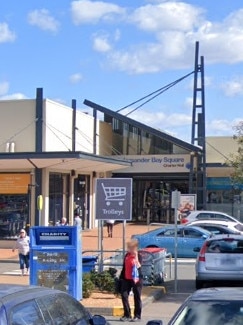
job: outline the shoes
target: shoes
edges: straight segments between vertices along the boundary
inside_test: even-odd
[[[142,320],[140,318],[136,317],[133,318],[129,321],[132,322],[139,322]]]
[[[132,318],[130,317],[126,317],[124,316],[120,318],[120,321],[123,322],[130,322]]]

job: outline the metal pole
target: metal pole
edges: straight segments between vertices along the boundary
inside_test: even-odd
[[[100,268],[100,272],[103,272],[103,268],[104,254],[103,239],[104,235],[103,237],[103,220],[101,220],[100,223],[101,228],[100,231],[100,235],[101,241],[100,239],[101,244],[101,248],[100,253],[101,251],[100,259],[101,257]]]
[[[124,220],[123,223],[123,258],[124,258],[126,250],[126,220]]]
[[[177,276],[178,278],[177,269],[177,258],[178,242],[178,238],[177,233],[178,229],[177,222],[178,215],[178,211],[179,210],[175,209],[175,237],[174,254],[174,292],[177,293],[178,289],[178,281]]]

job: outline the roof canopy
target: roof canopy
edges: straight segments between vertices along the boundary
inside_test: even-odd
[[[43,168],[55,169],[55,171],[69,171],[74,170],[78,172],[88,173],[93,171],[98,172],[103,172],[110,171],[131,166],[131,162],[126,160],[122,160],[117,158],[100,156],[87,153],[83,152],[44,152],[40,153],[32,152],[26,152],[24,153],[0,153],[0,170],[4,171],[24,169]]]

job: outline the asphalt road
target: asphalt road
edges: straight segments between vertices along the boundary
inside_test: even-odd
[[[155,319],[163,320],[163,325],[166,325],[169,320],[185,299],[195,290],[194,279],[195,279],[194,262],[193,260],[179,260],[178,267],[178,275],[177,292],[175,292],[175,283],[173,279],[167,278],[166,283],[167,290],[167,294],[163,296],[160,300],[146,306],[143,311],[143,316],[142,321],[138,324],[146,325],[147,321]],[[0,275],[14,270],[18,270],[19,266],[17,263],[0,263]],[[123,324],[119,321],[119,318],[111,317],[107,317],[107,321],[108,319],[112,325],[119,325]],[[174,264],[172,267],[172,277],[174,274]]]

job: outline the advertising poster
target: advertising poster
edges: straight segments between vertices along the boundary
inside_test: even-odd
[[[189,215],[191,211],[197,210],[196,209],[196,194],[181,194],[180,198],[179,215],[179,219],[180,219]]]

